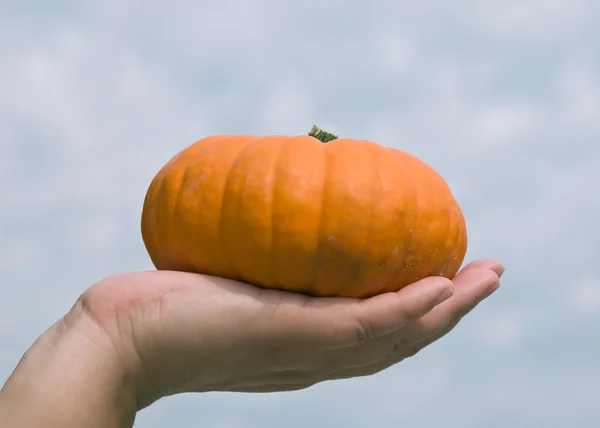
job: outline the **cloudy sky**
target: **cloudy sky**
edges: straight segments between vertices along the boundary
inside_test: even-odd
[[[274,0],[173,2],[107,1],[2,2],[0,8],[0,351],[0,382],[4,382],[29,344],[69,308],[84,288],[112,273],[152,268],[138,231],[142,201],[151,178],[176,151],[205,136],[218,133],[305,134],[315,123],[343,136],[368,139],[408,151],[430,164],[446,178],[464,209],[471,241],[467,258],[496,257],[507,267],[501,290],[463,321],[453,333],[412,359],[373,377],[325,383],[300,392],[263,395],[237,394],[185,395],[163,400],[138,415],[139,428],[204,426],[208,428],[341,426],[346,427],[414,426],[589,428],[600,426],[600,199],[597,195],[600,171],[600,3],[593,0],[449,1],[380,1],[370,3],[354,0],[278,2]]]

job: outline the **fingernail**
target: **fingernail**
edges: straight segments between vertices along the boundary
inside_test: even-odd
[[[454,291],[452,287],[445,287],[444,289],[438,297],[435,304],[438,305],[452,297],[454,293]]]

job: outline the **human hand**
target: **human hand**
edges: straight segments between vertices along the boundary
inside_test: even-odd
[[[294,293],[262,289],[230,280],[183,272],[157,271],[123,274],[108,278],[89,288],[81,297],[78,304],[110,338],[128,374],[133,377],[140,409],[164,396],[184,392],[223,391],[265,392],[303,389],[321,381],[374,374],[415,354],[453,329],[462,317],[498,288],[503,267],[495,260],[479,260],[468,265],[452,280],[436,277],[428,278],[408,286],[396,293],[389,293],[362,300],[339,298],[314,298]]]

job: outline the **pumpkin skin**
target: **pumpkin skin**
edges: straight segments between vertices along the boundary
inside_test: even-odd
[[[333,296],[361,298],[398,290],[411,283],[429,276],[454,277],[462,263],[467,249],[466,226],[461,209],[443,178],[429,166],[410,154],[369,141],[341,138],[325,143],[310,135],[289,136],[219,135],[199,140],[173,157],[154,177],[145,196],[141,225],[142,237],[150,258],[157,269],[193,272],[237,280],[266,288],[274,288],[317,296]]]

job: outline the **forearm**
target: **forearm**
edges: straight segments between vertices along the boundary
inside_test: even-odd
[[[132,427],[136,411],[136,400],[129,381],[120,366],[118,357],[111,347],[109,341],[89,319],[75,308],[40,337],[26,353],[0,392],[0,425],[4,428],[28,427],[61,428],[126,428]]]

